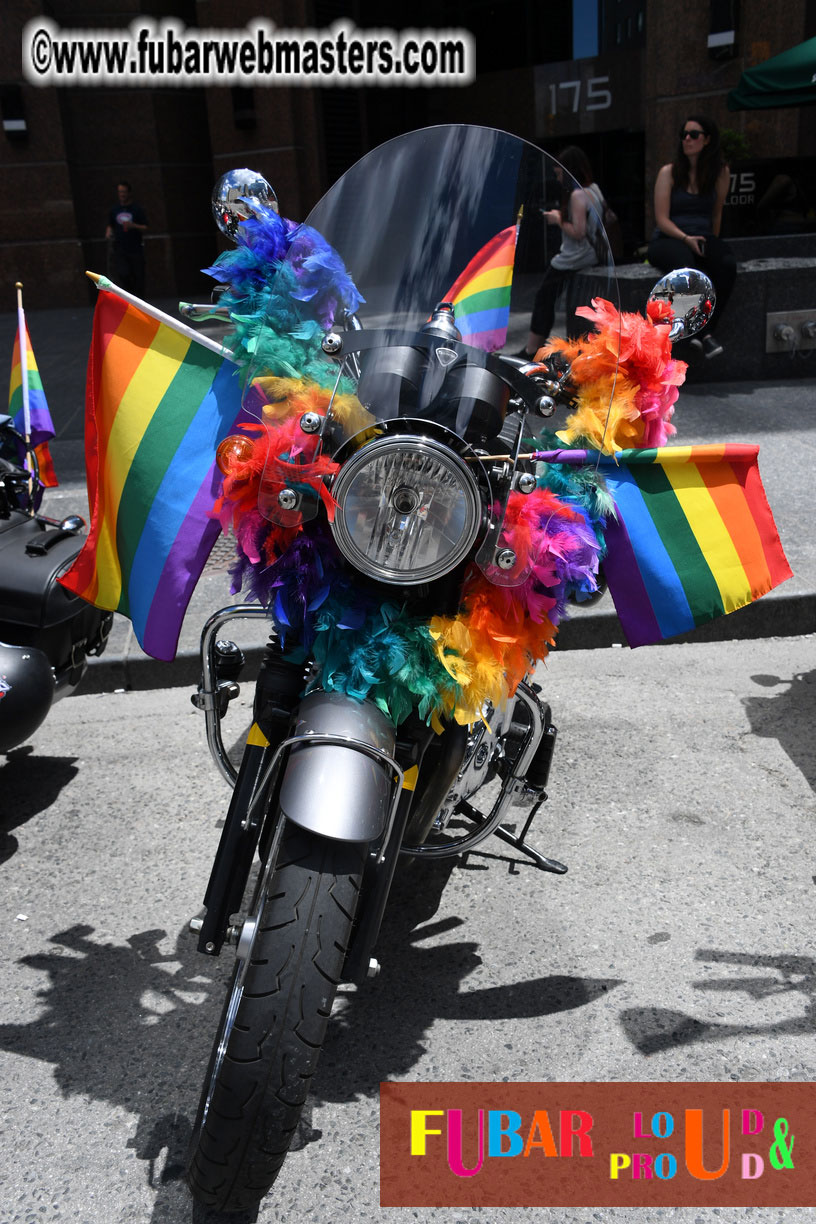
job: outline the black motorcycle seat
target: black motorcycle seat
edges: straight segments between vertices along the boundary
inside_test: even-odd
[[[43,628],[58,624],[72,617],[84,606],[84,602],[61,586],[56,578],[67,570],[81,549],[85,538],[46,524],[19,511],[12,510],[8,519],[0,518],[0,621]]]

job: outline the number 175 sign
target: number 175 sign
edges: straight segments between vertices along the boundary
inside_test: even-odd
[[[612,105],[612,93],[608,87],[610,79],[608,75],[587,78],[548,83],[547,87],[550,115],[570,114],[574,115],[583,112],[600,111],[610,109]]]
[[[635,53],[624,51],[618,56],[539,65],[534,70],[536,124],[539,135],[563,133],[572,135],[582,131],[604,131],[627,127],[637,131],[642,126],[641,87],[641,67]]]

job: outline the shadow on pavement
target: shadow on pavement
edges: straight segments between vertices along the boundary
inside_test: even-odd
[[[790,678],[767,675],[755,675],[751,677],[754,683],[766,687],[788,686],[785,690],[765,697],[750,697],[743,701],[754,734],[761,737],[777,739],[792,762],[800,771],[812,789],[816,792],[816,755],[813,750],[813,736],[816,723],[816,670],[793,674]]]
[[[454,916],[434,922],[444,887],[453,870],[468,867],[460,859],[431,863],[405,860],[398,869],[376,954],[382,965],[381,975],[358,991],[344,996],[336,1021],[330,1028],[316,1085],[316,1096],[324,1100],[342,1102],[378,1094],[380,1081],[407,1075],[425,1050],[423,1042],[435,1019],[462,1021],[464,1041],[471,1026],[483,1022],[544,1016],[585,1006],[621,983],[616,979],[597,979],[554,975],[506,985],[463,991],[460,984],[481,964],[477,943],[460,941],[440,943],[438,937],[465,924]]]
[[[96,942],[92,926],[78,924],[51,937],[48,950],[23,957],[20,963],[48,978],[36,995],[38,1015],[30,1021],[0,1025],[0,1048],[53,1065],[55,1082],[64,1096],[87,1096],[136,1115],[138,1129],[127,1145],[145,1165],[145,1180],[156,1195],[150,1224],[213,1224],[217,1221],[251,1224],[257,1214],[224,1216],[193,1205],[184,1182],[185,1155],[200,1091],[231,968],[231,956],[216,962],[200,957],[188,932],[183,930],[169,955],[160,949],[163,930],[148,930],[132,935],[125,945]],[[379,979],[339,997],[337,1020],[330,1027],[312,1104],[378,1096],[380,1081],[409,1073],[424,1050],[423,1042],[436,1017],[476,1023],[503,1018],[541,1016],[587,1005],[618,982],[557,976],[467,992],[458,987],[480,961],[474,942],[424,943],[463,924],[460,918],[432,922],[453,866],[409,863],[398,874],[378,953],[385,967]],[[303,1148],[321,1136],[311,1125],[311,1107],[307,1107],[293,1148]]]
[[[228,965],[202,965],[186,932],[178,939],[178,951],[166,956],[157,946],[166,932],[152,929],[131,936],[126,945],[95,943],[91,926],[77,925],[51,937],[52,949],[22,958],[21,963],[48,976],[48,983],[38,994],[42,1013],[30,1023],[0,1025],[0,1048],[53,1064],[55,1080],[64,1096],[85,1095],[138,1115],[136,1136],[127,1143],[146,1164],[146,1181],[157,1192],[150,1224],[207,1224],[229,1220],[237,1224],[250,1224],[257,1216],[213,1213],[194,1205],[183,1181],[184,1159],[200,1084],[221,1005],[222,988],[212,969],[221,970],[225,988]],[[168,1112],[168,1104],[176,1104],[176,1112]]]
[[[701,1042],[720,1042],[732,1037],[765,1036],[771,1038],[785,1036],[812,1036],[816,1030],[816,958],[786,954],[770,955],[731,952],[714,949],[700,949],[696,954],[696,960],[764,971],[695,982],[694,987],[702,992],[716,994],[741,993],[758,1002],[795,995],[804,996],[803,1014],[765,1023],[725,1023],[700,1020],[681,1012],[659,1008],[632,1008],[621,1012],[620,1022],[626,1036],[639,1052],[647,1056],[680,1046]]]
[[[0,764],[0,864],[12,857],[18,848],[18,841],[11,833],[36,815],[49,809],[63,789],[78,773],[74,757],[53,757],[36,754],[32,746],[28,745],[14,749],[6,756],[5,763]]]

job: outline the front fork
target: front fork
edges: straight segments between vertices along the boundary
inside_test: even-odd
[[[319,708],[315,726],[299,723],[298,732],[272,745],[256,721],[250,728],[239,771],[230,762],[221,736],[221,718],[238,689],[232,679],[218,677],[217,631],[233,618],[266,616],[264,608],[239,604],[212,615],[201,636],[202,682],[192,702],[205,713],[208,745],[219,770],[234,790],[205,896],[206,916],[192,921],[191,928],[198,933],[198,950],[208,955],[219,955],[225,941],[241,944],[241,929],[230,926],[230,918],[240,911],[260,836],[265,875],[271,878],[282,826],[287,817],[323,836],[337,835],[331,816],[315,815],[314,786],[290,787],[303,810],[280,812],[272,793],[279,795],[279,763],[291,748],[298,752],[342,749],[373,761],[390,776],[391,797],[386,818],[373,837],[366,829],[345,828],[341,839],[373,841],[369,864],[370,888],[360,910],[344,976],[358,982],[371,973],[370,953],[375,943],[400,849],[429,859],[463,853],[493,833],[527,855],[541,869],[562,874],[567,867],[540,854],[526,843],[526,835],[540,802],[536,804],[518,837],[500,824],[510,803],[535,795],[524,787],[528,774],[536,774],[537,790],[542,800],[555,731],[543,717],[544,709],[528,686],[522,684],[518,695],[528,710],[529,723],[514,761],[507,768],[498,800],[485,819],[465,802],[459,807],[476,820],[475,832],[444,847],[408,847],[401,845],[412,799],[404,773],[392,754],[376,743],[359,739],[351,731],[359,722],[359,702],[354,706],[348,732],[331,720],[321,723]]]
[[[261,836],[265,878],[271,878],[282,825],[286,818],[323,836],[371,842],[371,866],[378,875],[390,873],[399,851],[404,818],[398,819],[405,778],[393,754],[393,728],[377,709],[331,694],[312,694],[298,702],[295,732],[272,744],[256,721],[250,728],[239,770],[235,771],[222,742],[221,719],[229,701],[238,693],[235,682],[219,678],[217,632],[230,618],[264,615],[263,609],[241,606],[221,610],[208,620],[201,637],[202,682],[192,702],[206,714],[208,746],[222,774],[234,789],[205,896],[206,915],[190,924],[198,934],[198,950],[208,955],[219,955],[225,941],[241,943],[241,930],[230,925],[231,916],[240,911],[258,843]],[[344,811],[335,794],[333,807],[330,788],[315,782],[317,774],[330,778],[338,768],[355,793]],[[355,980],[369,968],[357,947],[348,959],[355,965]],[[363,942],[372,947],[369,935]]]

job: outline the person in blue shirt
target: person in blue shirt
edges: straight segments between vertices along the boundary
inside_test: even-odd
[[[120,287],[140,297],[144,297],[145,273],[145,263],[143,236],[147,229],[147,219],[144,209],[133,201],[132,188],[129,182],[122,180],[117,185],[117,203],[110,209],[106,237],[111,242],[110,275],[112,281]]]

